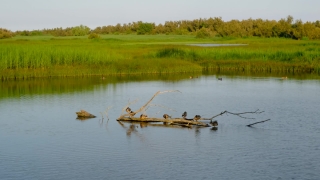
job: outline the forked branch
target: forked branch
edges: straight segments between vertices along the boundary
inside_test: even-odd
[[[138,113],[142,111],[145,111],[146,108],[157,95],[165,93],[174,92],[178,92],[182,93],[178,90],[170,90],[166,91],[159,91],[154,94],[148,102],[139,109],[135,111],[133,111],[134,114]],[[130,116],[130,114],[123,114],[125,115],[121,115],[118,119],[122,119],[123,117]]]
[[[230,114],[235,115],[241,118],[248,119],[254,119],[256,118],[252,118],[243,116],[245,114],[260,114],[264,112],[265,111],[260,111],[258,108],[256,111],[248,112],[235,113],[227,111],[224,111],[218,114],[213,116],[214,117],[208,118],[201,118],[201,120],[212,120],[217,117],[220,116],[222,116],[224,114]]]

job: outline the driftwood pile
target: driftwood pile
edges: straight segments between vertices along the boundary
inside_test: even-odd
[[[187,119],[187,112],[184,112],[181,117],[173,118],[166,114],[163,115],[163,118],[151,117],[149,117],[145,114],[141,113],[142,112],[146,112],[146,110],[150,103],[157,95],[169,92],[179,92],[181,91],[174,90],[172,91],[159,91],[153,95],[151,99],[143,106],[139,109],[135,111],[132,111],[130,107],[128,105],[122,109],[122,113],[117,119],[117,121],[122,122],[120,121],[127,122],[131,122],[152,123],[162,123],[165,125],[174,125],[184,127],[192,128],[192,126],[209,127],[213,127],[216,129],[218,125],[218,121],[214,120],[217,116],[221,116],[224,114],[229,114],[237,116],[241,118],[248,119],[254,119],[243,116],[246,114],[259,114],[264,112],[259,110],[249,112],[235,113],[227,111],[224,111],[212,117],[208,118],[204,118],[199,115],[197,115],[193,118],[191,119]],[[268,121],[269,119],[268,120],[260,121],[252,124],[246,125],[249,127],[253,126],[252,125]],[[209,123],[202,122],[209,119]],[[140,116],[136,117],[136,116],[139,112],[140,114],[141,112]]]

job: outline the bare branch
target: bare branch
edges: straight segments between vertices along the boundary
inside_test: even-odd
[[[169,90],[167,91],[160,91],[156,92],[148,102],[139,109],[137,109],[139,110],[132,112],[136,114],[137,113],[143,111],[145,111],[146,108],[157,95],[165,93],[174,92],[178,92],[182,93],[178,90]],[[130,115],[128,114],[123,114],[125,115],[121,115],[118,119],[120,119],[124,117]],[[128,107],[127,105],[126,107],[122,109],[122,112]]]
[[[257,122],[247,125],[248,127],[252,127],[251,126],[256,124],[265,122],[270,120],[272,119],[268,119],[266,120],[265,120]]]
[[[252,114],[260,114],[264,112],[258,109],[254,111],[236,113],[227,111],[223,111],[220,113],[211,117],[212,118],[201,118],[201,116],[200,115],[196,115],[193,119],[187,119],[185,115],[183,118],[172,118],[166,114],[161,118],[142,116],[140,118],[136,117],[134,117],[134,115],[140,112],[144,112],[142,113],[145,114],[147,109],[152,106],[156,106],[175,111],[174,109],[171,109],[164,106],[151,104],[152,101],[157,95],[170,92],[181,92],[177,90],[172,90],[168,91],[159,91],[154,94],[149,100],[149,101],[137,110],[135,111],[131,111],[131,110],[127,105],[122,111],[126,110],[127,114],[124,114],[120,116],[117,120],[120,124],[120,121],[135,122],[146,123],[159,122],[163,122],[164,124],[177,125],[184,127],[190,127],[194,125],[201,127],[206,127],[211,126],[205,123],[200,121],[201,120],[212,120],[217,117],[225,114],[228,115],[228,114],[232,115],[237,116],[244,119],[256,119],[254,118],[248,117],[245,115]],[[270,119],[267,120],[247,125],[248,126],[250,127],[252,125],[270,120]],[[128,132],[134,132],[134,128]],[[216,124],[212,126],[216,126],[218,125],[216,121],[215,120]],[[160,113],[160,111],[159,110],[156,114],[156,115]]]
[[[265,112],[263,111],[259,111],[259,109],[255,110],[257,111],[247,112],[235,113],[227,111],[224,111],[210,118],[201,118],[201,120],[212,120],[216,117],[221,116],[224,114],[230,114],[235,115],[241,118],[248,119],[254,119],[256,118],[251,118],[243,116],[241,115],[246,114],[259,114]]]
[[[157,95],[165,93],[174,92],[178,92],[182,93],[180,91],[176,90],[171,90],[167,91],[159,91],[153,95],[153,97],[143,106],[138,110],[134,112],[136,113],[140,112],[146,108]]]

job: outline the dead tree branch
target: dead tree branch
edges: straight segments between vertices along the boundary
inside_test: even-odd
[[[254,111],[236,113],[227,111],[224,111],[218,114],[213,116],[210,118],[201,118],[200,114],[195,116],[195,117],[191,119],[186,119],[186,115],[181,118],[172,118],[166,114],[163,115],[163,118],[148,117],[146,114],[141,114],[140,118],[138,117],[134,117],[137,113],[141,112],[145,113],[149,106],[155,106],[157,105],[150,104],[155,97],[160,94],[171,92],[181,92],[177,90],[171,90],[167,91],[159,91],[154,94],[149,100],[149,101],[137,110],[135,111],[131,111],[131,109],[127,106],[121,110],[123,111],[126,110],[127,114],[122,114],[117,120],[118,122],[122,121],[131,122],[149,123],[156,122],[161,122],[165,124],[182,126],[183,127],[187,127],[191,128],[192,125],[196,125],[200,127],[209,127],[211,126],[203,122],[200,121],[203,120],[209,120],[213,123],[213,127],[218,125],[217,121],[212,122],[213,119],[219,116],[221,116],[225,114],[228,115],[228,114],[232,115],[237,116],[244,119],[254,119],[256,118],[247,117],[248,114],[260,114],[264,112],[258,109]],[[247,125],[249,127],[255,124],[264,122],[270,120],[270,119],[267,120]],[[187,114],[186,111],[185,114]]]
[[[133,112],[134,114],[138,113],[142,111],[145,111],[146,108],[157,95],[165,93],[174,92],[178,92],[182,93],[178,90],[170,90],[166,91],[160,91],[156,92],[148,102],[139,109],[138,110]],[[130,114],[123,114],[125,115],[121,115],[118,119],[122,119],[123,117],[130,116]],[[128,106],[124,108],[123,109],[124,112],[124,109],[128,107]]]
[[[256,118],[251,118],[243,116],[241,115],[246,114],[260,114],[264,112],[265,111],[260,111],[258,108],[256,111],[248,112],[235,113],[227,111],[224,111],[218,114],[213,116],[214,117],[208,118],[201,118],[201,120],[212,120],[217,117],[220,116],[222,116],[224,114],[228,114],[235,115],[241,118],[248,119],[254,119]]]
[[[251,126],[259,123],[263,123],[272,119],[268,119],[266,120],[265,120],[257,122],[247,125],[249,127],[253,127]]]

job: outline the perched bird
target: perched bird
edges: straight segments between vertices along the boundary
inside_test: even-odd
[[[195,115],[194,120],[197,121],[202,118],[201,117],[200,115],[199,115]]]
[[[282,77],[281,79],[287,79],[287,75],[286,77]]]
[[[222,78],[218,78],[218,80],[222,81]]]
[[[144,119],[148,117],[147,115],[143,114],[141,114],[140,117],[140,119]]]
[[[129,107],[127,107],[126,110],[127,113],[130,113],[131,112],[131,108]]]
[[[132,111],[129,113],[130,117],[133,117],[136,113]]]
[[[218,126],[218,122],[216,121],[212,121],[214,122],[210,122],[211,125],[215,127]]]
[[[167,114],[164,114],[163,117],[163,118],[167,119],[172,117]]]
[[[126,111],[129,115],[131,117],[135,115],[137,113],[135,113],[131,110],[132,109],[128,107],[127,106]]]
[[[186,110],[182,115],[182,116],[185,120],[187,116],[187,114]]]

